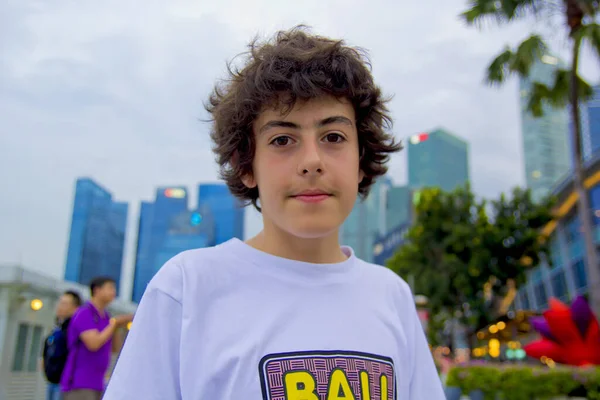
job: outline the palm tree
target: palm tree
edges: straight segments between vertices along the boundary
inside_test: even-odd
[[[484,21],[489,20],[501,24],[534,17],[558,15],[566,21],[567,38],[572,47],[570,70],[558,67],[552,85],[547,85],[537,82],[533,83],[528,103],[528,110],[536,117],[543,115],[543,105],[547,104],[556,107],[565,107],[569,104],[573,124],[572,137],[574,164],[574,182],[575,190],[578,195],[578,213],[582,226],[582,233],[585,246],[587,279],[590,302],[596,314],[600,316],[600,271],[594,239],[590,206],[587,192],[584,186],[584,173],[582,157],[581,129],[579,114],[579,101],[589,99],[593,93],[592,87],[578,75],[580,51],[583,42],[587,42],[596,53],[600,56],[600,26],[595,22],[595,18],[600,9],[600,0],[469,0],[470,9],[461,14],[461,18],[470,25],[477,25]],[[534,33],[514,49],[508,47],[493,60],[487,69],[486,80],[489,84],[496,85],[504,83],[511,75],[515,74],[523,78],[528,77],[531,66],[541,61],[548,48],[541,36]]]

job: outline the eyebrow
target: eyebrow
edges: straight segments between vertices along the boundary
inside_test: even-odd
[[[300,125],[292,122],[279,120],[272,120],[263,125],[260,129],[260,134],[270,129],[278,127],[280,128],[301,129]],[[353,127],[353,122],[348,118],[344,116],[332,116],[324,119],[320,121],[315,125],[318,127],[324,127],[328,125],[339,123],[348,125]]]

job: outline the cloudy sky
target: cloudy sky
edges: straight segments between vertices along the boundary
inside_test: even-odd
[[[486,63],[507,43],[513,44],[526,36],[531,27],[549,30],[545,25],[527,23],[507,28],[479,30],[463,26],[457,17],[467,0],[305,0],[301,2],[266,0],[179,0],[159,1],[107,0],[103,2],[42,0],[0,0],[0,264],[19,263],[57,278],[63,274],[75,178],[88,175],[109,189],[118,200],[131,202],[124,279],[125,286],[131,281],[133,240],[140,201],[152,199],[156,185],[186,185],[191,188],[199,182],[216,181],[217,175],[210,149],[207,125],[199,121],[205,116],[202,106],[215,79],[225,76],[225,61],[245,50],[245,45],[254,34],[267,35],[303,22],[321,34],[346,38],[349,43],[370,49],[376,79],[386,92],[395,96],[391,106],[395,120],[395,134],[401,138],[442,125],[471,143],[471,172],[474,189],[483,196],[493,196],[523,182],[517,87],[514,81],[498,91],[481,84]],[[402,185],[406,178],[406,153],[392,159],[390,173],[395,182]],[[596,58],[584,57],[584,73],[592,80],[597,80]],[[247,221],[247,235],[260,230],[260,217],[250,211]],[[559,53],[566,51],[555,41]]]

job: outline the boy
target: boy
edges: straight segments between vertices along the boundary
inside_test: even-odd
[[[148,285],[104,399],[274,400],[391,399],[432,400],[445,399],[408,285],[388,269],[363,262],[338,242],[338,230],[353,208],[357,195],[366,196],[374,180],[385,173],[389,154],[401,149],[383,129],[391,122],[380,90],[374,83],[362,53],[339,42],[308,34],[302,28],[278,33],[272,42],[251,45],[246,65],[224,85],[216,88],[207,107],[213,118],[212,140],[222,174],[232,193],[262,211],[264,230],[246,243],[236,239],[215,247],[184,252],[168,262]]]

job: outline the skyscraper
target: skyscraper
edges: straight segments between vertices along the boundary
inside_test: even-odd
[[[392,184],[388,177],[380,177],[373,185],[367,198],[362,201],[358,198],[352,211],[342,226],[340,233],[340,240],[342,244],[352,247],[355,252],[356,256],[370,263],[373,258],[373,251],[372,247],[376,237],[383,235],[387,232],[387,192]]]
[[[140,212],[132,301],[139,302],[148,283],[165,262],[179,253],[187,250],[217,245],[235,237],[243,239],[244,225],[244,209],[241,204],[230,192],[225,184],[199,184],[198,189],[198,207],[190,209],[188,193],[185,187],[165,187],[157,189],[155,202],[142,202]]]
[[[408,185],[412,190],[424,187],[439,187],[444,190],[449,191],[467,183],[469,179],[469,147],[467,142],[443,129],[436,129],[427,134],[415,135],[408,142]]]
[[[403,186],[391,186],[387,192],[387,200],[386,231],[391,231],[399,226],[410,222],[412,205],[411,200],[411,189],[405,185]]]
[[[89,178],[79,178],[76,182],[71,225],[65,271],[65,280],[88,285],[93,278],[100,275],[110,277],[115,280],[117,288],[119,288],[121,275],[127,222],[128,204],[113,201],[111,193]]]
[[[585,103],[580,107],[581,121],[582,145],[582,150],[584,161],[599,153],[600,149],[600,85],[594,86],[594,94],[592,99]]]
[[[543,106],[543,117],[535,118],[527,109],[532,87],[535,82],[552,85],[556,70],[561,66],[561,62],[555,57],[546,54],[541,60],[532,66],[529,77],[519,80],[523,148],[526,184],[531,191],[533,200],[538,201],[548,194],[552,187],[569,171],[570,161],[570,151],[568,135],[569,129],[569,116],[566,108],[555,108],[547,104]]]
[[[244,216],[245,208],[243,208],[241,202],[236,199],[231,193],[225,184],[200,184],[198,187],[198,197],[199,207],[204,207],[209,208],[215,221],[215,244],[220,244],[234,237],[243,239],[244,229]]]
[[[165,187],[157,189],[155,202],[142,202],[140,210],[133,289],[132,294],[132,301],[139,302],[147,285],[159,269],[171,258],[181,252],[192,249],[212,246],[215,242],[215,222],[211,212],[207,207],[202,206],[194,210],[188,210],[188,194],[186,189],[182,187]]]

